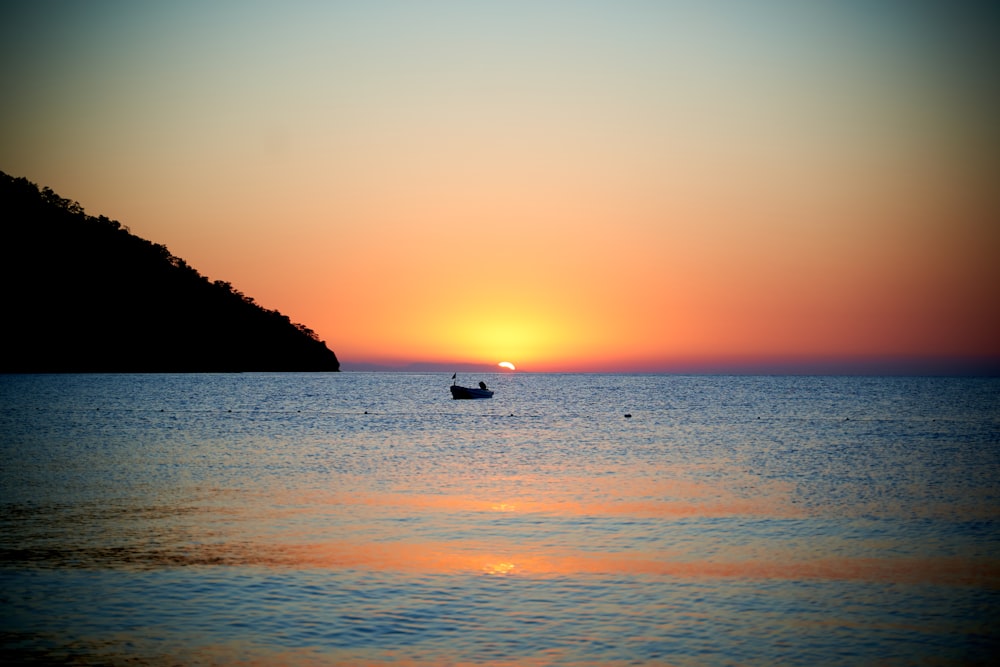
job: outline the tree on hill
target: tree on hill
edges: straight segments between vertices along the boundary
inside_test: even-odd
[[[0,372],[195,372],[222,371],[339,371],[338,357],[307,326],[293,322],[279,311],[265,309],[224,281],[211,281],[165,247],[137,237],[117,221],[87,215],[79,204],[60,197],[51,190],[0,172],[0,217],[4,242],[0,246],[0,295],[4,312],[0,346]]]

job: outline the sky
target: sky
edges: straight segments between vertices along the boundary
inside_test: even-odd
[[[919,1],[563,1],[169,2],[31,0],[0,5],[0,170],[29,179],[168,248],[212,280],[221,280],[316,331],[349,370],[514,363],[520,371],[817,371],[1000,368],[1000,81],[996,78],[998,11]]]

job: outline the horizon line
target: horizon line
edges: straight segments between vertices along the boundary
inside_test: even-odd
[[[342,372],[478,373],[597,374],[698,375],[766,375],[881,376],[1000,377],[1000,358],[912,357],[894,357],[890,358],[862,358],[791,360],[730,360],[640,364],[602,365],[575,364],[560,368],[547,365],[540,370],[515,363],[516,370],[507,370],[490,363],[462,362],[407,362],[363,361],[353,362],[340,359]]]

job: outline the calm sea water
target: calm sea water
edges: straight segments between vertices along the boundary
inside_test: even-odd
[[[497,393],[491,401],[453,401],[448,374],[292,374],[0,376],[0,660],[35,663],[193,665],[361,664],[380,665],[944,665],[986,663],[1000,652],[1000,379],[786,377],[714,377],[516,374],[465,378],[467,385],[484,378]]]

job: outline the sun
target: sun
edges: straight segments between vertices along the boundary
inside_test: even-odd
[[[498,363],[498,366],[507,369],[511,370],[515,370],[515,365],[512,363],[508,361],[503,361]]]

